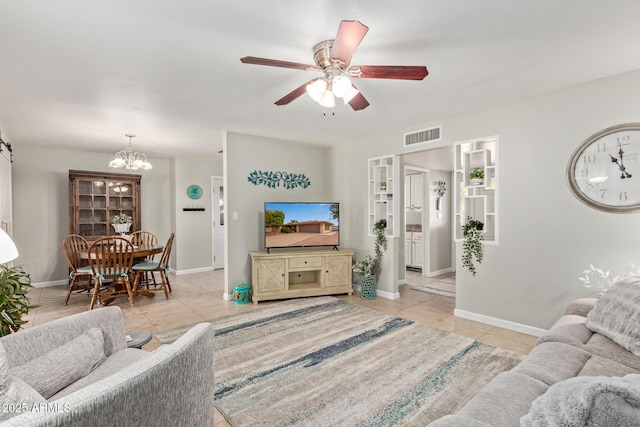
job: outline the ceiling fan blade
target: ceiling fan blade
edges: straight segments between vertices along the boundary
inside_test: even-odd
[[[306,64],[283,61],[256,57],[249,56],[241,58],[241,63],[260,65],[278,67],[312,71],[319,67]]]
[[[368,107],[370,104],[362,94],[361,92],[357,92],[359,93],[355,96],[348,102],[351,107],[356,111],[362,110]]]
[[[340,60],[347,64],[349,63],[353,54],[368,31],[368,27],[357,21],[351,21],[343,20],[340,25],[330,54],[331,58]]]
[[[310,81],[305,83],[280,99],[275,102],[275,104],[280,106],[282,105],[286,105],[293,101],[302,95],[306,92],[306,86],[311,83],[319,79],[313,79]]]
[[[350,76],[358,78],[402,79],[403,80],[423,80],[428,74],[428,69],[424,66],[356,66],[354,67],[350,67],[348,71]]]

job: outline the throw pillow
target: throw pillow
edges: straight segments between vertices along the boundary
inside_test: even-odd
[[[11,368],[9,372],[30,385],[46,399],[48,399],[59,391],[88,374],[105,360],[104,347],[104,338],[101,328],[92,328],[85,333],[37,358],[22,365]]]
[[[630,351],[636,356],[640,356],[640,275],[628,275],[617,281],[596,303],[594,307],[587,316],[586,325],[588,329],[605,336],[624,348]]]
[[[529,413],[522,417],[520,421],[521,427],[544,426],[587,427],[612,426],[621,427],[637,427],[640,423],[640,374],[630,374],[623,377],[581,376],[562,381],[553,385],[533,402]]]
[[[8,370],[7,356],[4,348],[0,342],[0,421],[4,421],[23,412],[30,411],[35,403],[46,403],[46,400],[27,384],[15,377],[9,375]]]

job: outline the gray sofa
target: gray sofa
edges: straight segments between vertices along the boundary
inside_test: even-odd
[[[535,346],[527,357],[518,365],[510,371],[499,374],[455,414],[449,415],[433,422],[429,427],[497,427],[520,426],[522,417],[529,413],[533,402],[553,385],[575,377],[591,377],[595,376],[618,377],[640,373],[640,358],[599,333],[594,333],[585,326],[586,316],[595,304],[596,299],[581,299],[570,304],[564,316],[559,319],[549,331],[539,338]],[[542,423],[532,425],[555,425]]]
[[[143,425],[164,426],[189,425],[198,426],[213,425],[213,330],[208,323],[198,324],[172,344],[162,346],[151,352],[133,348],[127,348],[123,316],[119,307],[106,307],[100,309],[78,314],[20,331],[0,339],[0,388],[2,395],[3,426],[29,425],[34,426],[93,426]],[[71,378],[72,373],[83,376],[61,390],[56,389],[55,378]],[[37,371],[33,366],[44,367],[48,372],[33,379],[28,376]],[[33,394],[34,387],[29,381],[36,383],[44,391]],[[68,352],[56,355],[59,348],[66,348]],[[82,372],[81,365],[87,365],[90,372]],[[25,388],[31,395],[24,399]],[[44,400],[44,393],[53,395]],[[95,358],[91,352],[100,354]]]

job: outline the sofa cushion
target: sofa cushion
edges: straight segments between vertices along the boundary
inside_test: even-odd
[[[0,421],[4,421],[23,412],[30,411],[34,403],[46,403],[46,400],[31,387],[18,378],[9,374],[7,356],[4,347],[0,343]]]
[[[511,371],[522,374],[540,381],[548,386],[575,376],[579,374],[585,365],[592,356],[585,350],[564,343],[552,342],[547,342],[534,347],[527,357]]]
[[[150,353],[144,350],[133,348],[128,348],[117,352],[108,357],[103,363],[90,373],[76,381],[60,391],[49,399],[53,401],[70,394],[80,389],[106,378],[138,361],[147,357]]]
[[[92,328],[65,344],[52,350],[47,353],[24,364],[12,368],[8,371],[31,386],[45,398],[49,398],[65,387],[88,374],[105,360],[103,334],[101,329]]]
[[[596,302],[594,307],[587,316],[586,325],[591,331],[600,333],[634,354],[640,357],[640,276],[634,275],[629,275],[620,279]]]
[[[521,418],[521,426],[555,425],[568,427],[601,426],[636,427],[640,424],[640,375],[631,374],[622,378],[601,376],[572,378],[554,385],[545,393],[534,401],[529,412]]]
[[[581,376],[612,376],[621,377],[630,374],[640,374],[640,370],[628,366],[610,359],[594,355],[592,355],[578,375]]]

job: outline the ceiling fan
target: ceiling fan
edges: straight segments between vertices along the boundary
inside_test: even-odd
[[[345,104],[349,104],[355,111],[362,110],[369,106],[369,102],[351,82],[349,78],[370,78],[412,80],[423,80],[428,74],[427,68],[423,66],[382,66],[378,65],[368,66],[349,66],[352,56],[367,32],[368,27],[357,21],[342,20],[335,39],[323,41],[315,45],[313,49],[315,65],[310,65],[299,63],[263,58],[249,56],[241,58],[241,63],[297,69],[307,71],[322,72],[324,76],[310,80],[275,102],[276,105],[286,105],[293,101],[306,92],[317,102],[324,107],[331,108],[335,106],[335,98],[342,98]]]

